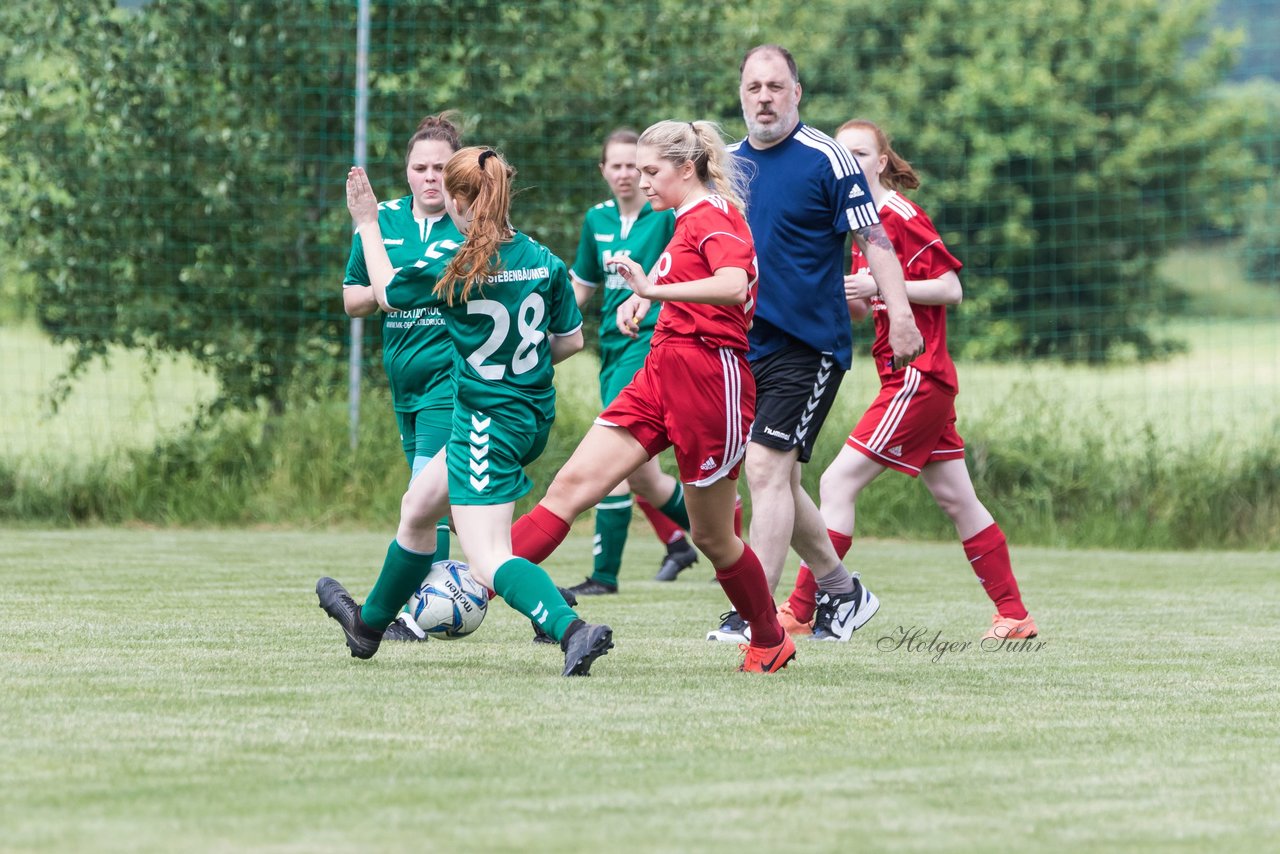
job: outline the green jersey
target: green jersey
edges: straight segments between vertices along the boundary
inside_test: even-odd
[[[447,306],[430,292],[461,244],[450,239],[429,245],[422,259],[398,271],[387,289],[387,303],[401,310],[438,305],[445,318],[448,333],[454,347],[458,405],[477,412],[499,411],[508,402],[522,403],[554,418],[554,392],[549,336],[563,336],[577,331],[582,323],[564,263],[541,244],[519,232],[498,248],[496,271],[472,291],[467,301]]]
[[[415,412],[428,408],[451,408],[453,398],[453,351],[437,301],[386,315],[383,324],[383,362],[397,412]],[[384,244],[393,268],[398,270],[421,259],[428,245],[443,240],[459,242],[463,239],[447,215],[419,220],[414,216],[411,196],[379,203],[379,224]],[[357,232],[354,237],[343,286],[370,285],[361,238]]]
[[[647,202],[633,220],[621,218],[615,200],[611,199],[594,206],[585,215],[576,257],[571,271],[574,282],[592,287],[604,286],[600,342],[602,363],[608,365],[625,350],[636,346],[647,352],[659,312],[656,304],[641,322],[638,339],[632,339],[619,332],[616,326],[616,309],[632,295],[629,287],[620,275],[605,273],[605,265],[615,257],[630,257],[648,272],[653,268],[674,234],[675,218],[673,211],[655,212]]]

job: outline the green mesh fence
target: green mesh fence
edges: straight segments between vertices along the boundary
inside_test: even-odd
[[[1275,2],[914,0],[706,5],[674,0],[632,2],[371,2],[367,165],[380,197],[404,194],[404,143],[421,116],[452,107],[462,115],[466,141],[500,148],[519,170],[518,225],[570,260],[584,210],[607,195],[595,165],[605,132],[667,118],[718,120],[735,139],[743,134],[736,71],[744,49],[765,41],[790,46],[801,68],[803,120],[827,132],[853,116],[880,122],[924,178],[916,198],[964,265],[965,303],[952,313],[951,344],[960,366],[962,421],[979,426],[1012,416],[1057,419],[1070,431],[1103,435],[1146,432],[1183,447],[1211,441],[1245,447],[1280,430],[1280,13]],[[305,398],[346,399],[350,340],[339,291],[351,233],[341,190],[355,134],[357,11],[356,2],[230,0],[46,3],[16,0],[0,10],[0,188],[8,250],[0,269],[0,462],[95,458],[183,430],[198,410],[281,410]],[[376,319],[361,338],[365,390],[383,388]],[[863,358],[842,395],[851,413],[869,401],[875,378]],[[839,444],[840,424],[823,441]]]

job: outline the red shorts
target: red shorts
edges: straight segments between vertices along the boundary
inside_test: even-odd
[[[725,477],[736,480],[754,415],[755,383],[743,354],[733,349],[710,347],[695,340],[668,339],[650,352],[642,368],[597,419],[595,423],[624,428],[653,456],[673,446],[682,482],[705,487]]]
[[[927,463],[948,459],[964,459],[963,441],[955,429],[955,395],[909,365],[902,373],[884,382],[878,396],[856,425],[846,443],[876,462],[915,477]]]

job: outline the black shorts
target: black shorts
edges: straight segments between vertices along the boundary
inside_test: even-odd
[[[764,446],[784,451],[799,447],[799,462],[809,461],[818,434],[833,404],[845,372],[836,363],[831,354],[825,354],[799,344],[793,344],[751,363],[751,369],[756,381],[756,409],[750,440]]]

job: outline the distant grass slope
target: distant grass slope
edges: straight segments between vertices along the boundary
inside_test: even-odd
[[[1163,332],[1188,343],[1188,351],[1161,362],[1098,367],[1034,362],[960,364],[959,427],[980,495],[1012,535],[1024,542],[1154,548],[1280,547],[1280,292],[1244,281],[1228,247],[1190,249],[1169,258],[1168,273],[1194,269],[1206,282],[1191,302],[1193,315],[1170,318]],[[0,330],[0,518],[45,523],[136,520],[165,524],[384,524],[395,516],[405,473],[385,388],[376,380],[365,386],[359,451],[348,449],[346,389],[331,388],[329,401],[298,406],[270,425],[259,415],[233,415],[194,435],[185,429],[195,408],[213,393],[213,380],[185,361],[164,361],[153,381],[137,353],[113,353],[109,368],[96,367],[55,416],[47,412],[43,397],[67,356],[30,326]],[[859,534],[950,538],[952,531],[919,484],[890,473],[869,487],[859,508]],[[548,450],[532,470],[537,498],[599,412],[596,360],[584,353],[558,367],[559,416]],[[866,357],[859,357],[845,381],[804,480],[815,496],[819,477],[879,387]],[[871,329],[863,323],[856,332],[864,342]]]
[[[215,381],[187,359],[161,359],[152,367],[142,353],[113,349],[105,363],[93,364],[55,413],[50,404],[50,392],[70,360],[69,348],[55,345],[33,325],[0,326],[0,461],[45,467],[78,469],[127,449],[144,449],[182,432],[199,406],[215,392]]]

